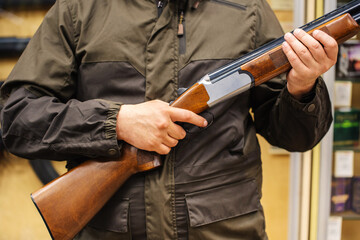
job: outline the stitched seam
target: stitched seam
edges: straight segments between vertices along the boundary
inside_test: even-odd
[[[77,37],[76,39],[75,25],[75,21],[76,19],[71,10],[66,0],[63,0],[64,4],[65,4],[71,18],[72,25],[71,26],[72,34],[74,41],[72,44],[73,44],[74,50],[73,48],[74,53],[73,54],[75,61],[72,62],[70,57],[71,70],[66,74],[68,75],[64,83],[63,89],[67,86],[65,83],[69,84],[71,79],[71,72],[76,72],[77,70],[76,66],[76,61],[77,61],[75,52],[78,41]]]
[[[255,4],[254,19],[254,27],[253,27],[255,31],[254,31],[253,38],[253,48],[255,49],[257,46],[257,32],[259,32],[255,30],[258,30],[256,29],[258,17],[259,15],[258,9],[259,9],[258,3],[257,1],[253,4]]]
[[[66,4],[67,8],[72,20],[72,29],[74,40],[74,45],[75,47],[78,43],[78,38],[76,33],[75,28],[76,19],[72,11],[67,3],[67,1],[65,1],[65,6]]]
[[[174,175],[175,157],[174,150],[172,150],[172,154],[170,158],[171,171],[170,172],[170,184],[171,208],[173,236],[173,239],[178,239],[177,230],[176,218],[175,197],[175,184]],[[172,95],[175,99],[177,96],[177,92],[176,90],[178,86],[178,70],[179,59],[176,54],[179,54],[178,44],[179,44],[177,35],[175,31],[174,32],[173,43],[174,49],[173,53],[174,69],[174,79],[173,83],[175,88]],[[176,23],[174,20],[172,24],[173,26],[172,30],[173,29],[177,29],[176,27]],[[176,8],[178,8],[178,4],[176,4]],[[178,12],[178,9],[176,9],[176,12]]]

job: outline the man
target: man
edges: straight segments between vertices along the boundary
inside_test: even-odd
[[[136,147],[164,155],[164,166],[157,170],[133,175],[79,235],[75,239],[266,239],[264,215],[260,202],[262,178],[260,151],[255,133],[263,135],[271,144],[293,151],[305,151],[317,144],[329,128],[332,119],[329,99],[325,84],[319,76],[330,68],[336,61],[337,47],[336,41],[323,32],[317,30],[312,37],[301,30],[286,34],[283,49],[293,67],[285,78],[274,79],[215,106],[200,116],[185,110],[169,107],[168,102],[178,97],[177,89],[191,86],[204,75],[283,34],[275,17],[265,0],[203,1],[184,1],[58,0],[49,12],[2,89],[3,95],[9,96],[3,112],[2,124],[4,141],[9,150],[22,157],[68,160],[68,168],[72,168],[86,159],[100,157],[120,157],[123,141]],[[189,123],[196,126],[181,125],[177,122]],[[250,107],[254,115],[254,122],[249,112]]]

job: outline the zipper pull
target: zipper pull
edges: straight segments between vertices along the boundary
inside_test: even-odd
[[[184,35],[184,27],[183,23],[184,19],[184,13],[185,12],[181,11],[179,20],[178,29],[178,36],[181,37]]]
[[[157,5],[158,13],[158,19],[162,13],[164,5],[164,1],[163,0],[159,0]]]

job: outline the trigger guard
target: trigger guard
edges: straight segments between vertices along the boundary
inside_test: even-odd
[[[214,120],[214,115],[209,111],[205,111],[199,114],[199,115],[203,117],[207,120],[208,124],[207,126],[203,128],[187,123],[183,123],[181,124],[184,130],[186,131],[187,135],[190,134],[196,134],[201,132],[205,130],[211,126],[213,124]]]

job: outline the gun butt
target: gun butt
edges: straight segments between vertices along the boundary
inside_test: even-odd
[[[69,240],[74,238],[96,214],[131,175],[141,171],[146,171],[161,166],[161,160],[159,155],[154,154],[139,150],[127,144],[124,144],[122,156],[118,159],[113,161],[89,160],[78,166],[31,194],[32,199],[43,219],[53,240]]]

